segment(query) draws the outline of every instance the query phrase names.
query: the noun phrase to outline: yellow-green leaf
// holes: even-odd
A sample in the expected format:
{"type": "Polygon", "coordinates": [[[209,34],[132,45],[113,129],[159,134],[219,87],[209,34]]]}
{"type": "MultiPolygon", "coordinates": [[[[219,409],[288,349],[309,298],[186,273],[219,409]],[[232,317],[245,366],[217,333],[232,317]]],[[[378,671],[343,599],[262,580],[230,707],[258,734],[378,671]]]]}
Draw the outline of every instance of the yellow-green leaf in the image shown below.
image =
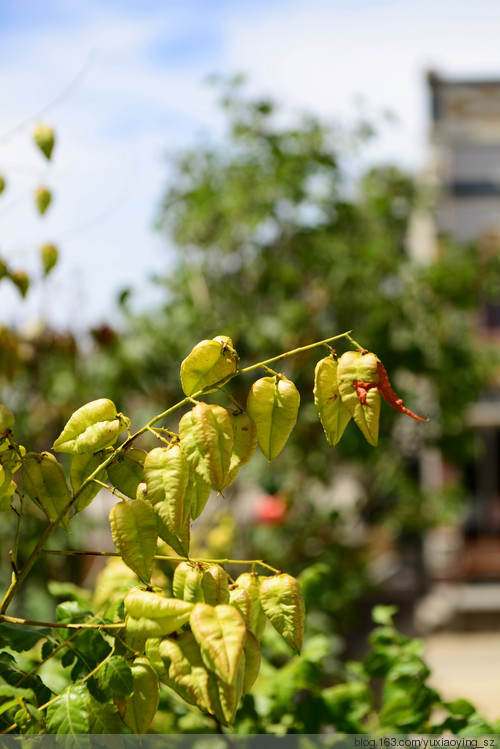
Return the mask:
{"type": "Polygon", "coordinates": [[[335,446],[339,441],[351,417],[351,413],[341,399],[337,378],[338,361],[332,355],[319,361],[315,367],[314,401],[327,439],[330,445],[335,446]]]}
{"type": "Polygon", "coordinates": [[[190,623],[192,631],[200,647],[203,659],[207,667],[229,684],[233,683],[237,672],[238,666],[243,654],[243,650],[246,634],[246,627],[240,613],[232,606],[223,604],[214,607],[204,603],[197,603],[194,607],[190,617],[190,623]]]}
{"type": "Polygon", "coordinates": [[[123,501],[115,504],[110,513],[110,522],[113,541],[124,562],[146,583],[150,581],[154,556],[156,552],[158,535],[156,515],[151,505],[143,500],[134,500],[130,502],[123,501]]]}
{"type": "MultiPolygon", "coordinates": [[[[28,453],[23,462],[22,478],[24,487],[27,493],[31,498],[45,513],[49,520],[54,521],[72,498],[66,480],[63,468],[50,453],[44,452],[40,454],[34,453],[28,453]]],[[[65,527],[68,522],[68,512],[59,523],[65,527]]]]}
{"type": "Polygon", "coordinates": [[[338,361],[337,378],[342,401],[352,415],[355,422],[362,432],[369,444],[376,446],[378,442],[378,438],[380,411],[380,394],[376,385],[379,381],[379,376],[377,372],[377,357],[372,353],[367,353],[350,351],[343,354],[338,361]]]}
{"type": "Polygon", "coordinates": [[[73,413],[61,434],[53,444],[53,449],[58,452],[62,452],[74,454],[93,453],[114,444],[119,434],[127,428],[130,422],[127,417],[117,413],[115,405],[111,400],[103,398],[88,403],[73,413]]]}
{"type": "Polygon", "coordinates": [[[237,355],[232,346],[231,338],[220,337],[212,340],[204,340],[197,344],[181,365],[181,382],[184,393],[189,396],[225,379],[236,372],[237,366],[237,355]]]}
{"type": "Polygon", "coordinates": [[[233,429],[230,416],[225,408],[200,402],[189,412],[182,417],[179,425],[179,429],[182,448],[188,460],[200,476],[216,491],[220,492],[226,484],[229,472],[233,443],[233,429]]]}
{"type": "Polygon", "coordinates": [[[301,651],[304,630],[305,610],[303,598],[298,581],[288,574],[281,574],[271,577],[265,578],[260,587],[260,600],[264,611],[274,627],[297,654],[301,651]]]}
{"type": "Polygon", "coordinates": [[[248,396],[247,405],[247,412],[256,424],[258,443],[262,451],[269,461],[277,457],[285,445],[296,422],[300,401],[300,396],[294,384],[283,375],[272,377],[265,377],[258,380],[253,384],[248,396]]]}

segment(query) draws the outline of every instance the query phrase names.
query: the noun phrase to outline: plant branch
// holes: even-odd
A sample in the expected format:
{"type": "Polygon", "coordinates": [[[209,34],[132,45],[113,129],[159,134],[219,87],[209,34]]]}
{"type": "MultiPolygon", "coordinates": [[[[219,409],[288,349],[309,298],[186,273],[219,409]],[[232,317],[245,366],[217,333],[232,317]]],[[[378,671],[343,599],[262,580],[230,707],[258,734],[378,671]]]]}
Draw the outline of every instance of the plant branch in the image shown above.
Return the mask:
{"type": "Polygon", "coordinates": [[[40,621],[8,616],[0,613],[0,622],[4,621],[8,623],[36,626],[51,628],[59,628],[80,630],[83,629],[111,629],[122,628],[125,626],[125,622],[112,623],[107,624],[103,623],[98,623],[94,624],[88,623],[72,623],[50,622],[40,621]]]}
{"type": "MultiPolygon", "coordinates": [[[[27,576],[33,565],[41,554],[44,546],[61,520],[69,511],[80,494],[91,481],[116,458],[116,455],[124,452],[133,444],[135,440],[148,431],[158,422],[207,392],[212,392],[215,386],[219,387],[237,376],[254,370],[276,361],[280,361],[287,357],[313,349],[323,345],[349,336],[350,331],[311,344],[300,347],[238,370],[219,383],[215,383],[183,399],[173,406],[152,418],[146,425],[130,436],[96,468],[92,474],[84,480],[79,488],[58,514],[55,519],[51,520],[39,539],[31,553],[8,588],[0,605],[0,616],[5,613],[19,587],[27,576]]],[[[257,563],[271,570],[277,571],[258,560],[257,563]]],[[[225,563],[241,563],[237,560],[232,560],[225,563]]],[[[246,564],[253,562],[242,562],[246,564]]]]}

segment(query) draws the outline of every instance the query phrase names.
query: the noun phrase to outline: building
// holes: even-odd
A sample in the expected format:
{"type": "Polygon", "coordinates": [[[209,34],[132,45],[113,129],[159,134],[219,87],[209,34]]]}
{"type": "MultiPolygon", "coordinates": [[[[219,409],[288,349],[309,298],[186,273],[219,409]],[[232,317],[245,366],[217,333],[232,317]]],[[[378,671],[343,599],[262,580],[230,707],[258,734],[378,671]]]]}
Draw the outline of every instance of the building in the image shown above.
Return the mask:
{"type": "MultiPolygon", "coordinates": [[[[431,173],[437,190],[434,211],[437,236],[449,236],[461,242],[477,242],[479,252],[500,251],[500,79],[482,80],[447,80],[432,72],[428,76],[431,111],[431,173]]],[[[465,542],[461,552],[458,577],[467,580],[500,579],[500,391],[493,390],[472,407],[468,419],[470,427],[476,431],[482,448],[478,461],[466,469],[466,478],[471,498],[465,529],[465,542]]],[[[486,304],[478,313],[478,335],[486,339],[500,339],[500,304],[486,304]]]]}

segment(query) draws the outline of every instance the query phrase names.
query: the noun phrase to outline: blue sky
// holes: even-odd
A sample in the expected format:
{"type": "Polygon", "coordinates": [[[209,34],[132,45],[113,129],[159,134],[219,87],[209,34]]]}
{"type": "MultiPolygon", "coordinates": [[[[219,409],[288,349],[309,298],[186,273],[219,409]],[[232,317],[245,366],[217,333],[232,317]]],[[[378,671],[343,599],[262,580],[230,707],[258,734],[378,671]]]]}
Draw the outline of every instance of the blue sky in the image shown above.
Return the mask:
{"type": "Polygon", "coordinates": [[[113,316],[116,293],[125,286],[137,287],[136,303],[143,308],[152,302],[146,278],[169,267],[168,242],[151,229],[168,175],[166,154],[193,143],[200,133],[220,133],[223,124],[211,89],[202,83],[209,74],[247,73],[251,91],[273,95],[290,108],[309,109],[327,118],[349,122],[362,99],[367,113],[390,109],[399,121],[385,130],[364,156],[367,162],[394,161],[416,171],[424,166],[426,155],[427,107],[424,72],[431,67],[449,76],[500,76],[500,46],[498,42],[500,7],[495,0],[478,0],[474,3],[443,0],[205,0],[109,0],[103,3],[90,0],[3,0],[0,6],[0,46],[2,54],[0,125],[0,169],[8,183],[0,202],[0,254],[13,266],[38,270],[37,246],[51,240],[60,246],[62,261],[51,277],[22,304],[5,282],[0,285],[0,323],[26,322],[41,315],[59,326],[70,324],[80,330],[113,316]],[[35,122],[53,123],[58,139],[52,164],[48,165],[33,147],[29,137],[35,122]],[[32,209],[32,189],[44,182],[55,192],[53,205],[41,220],[32,209]],[[37,113],[69,86],[77,79],[65,96],[37,117],[37,113]]]}

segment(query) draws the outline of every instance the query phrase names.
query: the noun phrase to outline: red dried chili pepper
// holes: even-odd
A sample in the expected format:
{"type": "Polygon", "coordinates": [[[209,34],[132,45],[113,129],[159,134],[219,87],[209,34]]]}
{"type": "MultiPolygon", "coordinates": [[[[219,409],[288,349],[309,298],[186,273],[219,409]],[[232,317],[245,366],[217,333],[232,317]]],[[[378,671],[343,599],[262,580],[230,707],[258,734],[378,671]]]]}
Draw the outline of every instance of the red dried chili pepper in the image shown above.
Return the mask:
{"type": "MultiPolygon", "coordinates": [[[[425,422],[430,420],[427,418],[422,418],[412,412],[403,405],[403,400],[397,397],[396,393],[392,389],[386,370],[382,363],[378,360],[377,365],[377,372],[379,376],[379,382],[376,384],[381,394],[388,403],[399,412],[406,414],[417,420],[425,422]]],[[[363,394],[366,400],[366,388],[363,394]]],[[[358,395],[361,401],[361,396],[358,390],[358,395]]],[[[359,383],[359,385],[364,385],[364,383],[359,383]]]]}

